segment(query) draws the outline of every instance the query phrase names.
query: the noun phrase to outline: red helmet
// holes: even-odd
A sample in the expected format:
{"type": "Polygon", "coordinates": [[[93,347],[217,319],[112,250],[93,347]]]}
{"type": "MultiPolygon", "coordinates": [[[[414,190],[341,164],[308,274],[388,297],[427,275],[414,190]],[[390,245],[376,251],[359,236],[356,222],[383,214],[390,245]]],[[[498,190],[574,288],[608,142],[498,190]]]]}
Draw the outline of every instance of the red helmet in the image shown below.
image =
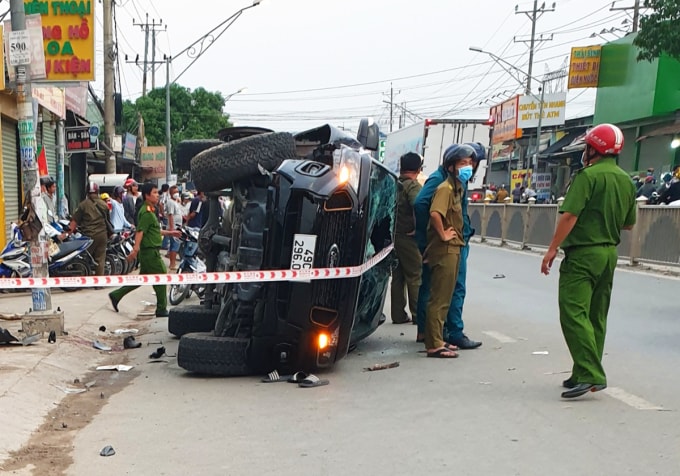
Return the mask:
{"type": "Polygon", "coordinates": [[[88,184],[87,191],[88,194],[95,193],[99,193],[99,187],[97,183],[93,182],[89,182],[88,184]]]}
{"type": "Polygon", "coordinates": [[[618,155],[622,150],[624,143],[624,137],[622,132],[617,126],[610,124],[600,124],[589,130],[586,134],[584,141],[601,155],[618,155]]]}

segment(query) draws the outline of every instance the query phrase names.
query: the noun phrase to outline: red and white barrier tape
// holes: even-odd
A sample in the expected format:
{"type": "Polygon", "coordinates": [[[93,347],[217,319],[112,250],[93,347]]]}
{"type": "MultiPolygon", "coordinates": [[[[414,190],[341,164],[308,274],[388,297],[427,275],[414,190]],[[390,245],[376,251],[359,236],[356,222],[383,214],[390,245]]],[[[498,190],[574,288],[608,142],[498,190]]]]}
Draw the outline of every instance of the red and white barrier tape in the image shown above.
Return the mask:
{"type": "Polygon", "coordinates": [[[91,287],[109,287],[145,285],[157,285],[219,283],[231,283],[297,281],[349,278],[360,276],[386,258],[393,249],[391,244],[361,265],[352,267],[320,268],[304,270],[274,270],[252,271],[195,273],[100,276],[74,277],[26,278],[10,278],[0,279],[0,289],[30,288],[91,287]]]}

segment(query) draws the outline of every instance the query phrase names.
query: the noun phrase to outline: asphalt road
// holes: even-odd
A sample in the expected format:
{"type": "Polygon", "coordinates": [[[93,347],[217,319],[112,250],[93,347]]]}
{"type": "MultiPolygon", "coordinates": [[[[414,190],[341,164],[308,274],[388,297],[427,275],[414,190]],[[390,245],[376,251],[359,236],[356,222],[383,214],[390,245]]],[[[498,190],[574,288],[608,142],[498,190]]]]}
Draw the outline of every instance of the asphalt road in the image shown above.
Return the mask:
{"type": "MultiPolygon", "coordinates": [[[[167,363],[147,363],[148,346],[131,352],[140,374],[126,389],[111,398],[102,411],[76,438],[70,474],[213,475],[414,475],[437,474],[478,475],[680,475],[680,380],[677,376],[680,363],[679,280],[621,270],[616,275],[605,361],[610,389],[575,401],[560,400],[560,383],[572,366],[559,329],[557,310],[557,269],[549,278],[539,274],[540,257],[476,245],[471,252],[465,320],[468,336],[485,341],[481,349],[462,352],[458,360],[425,359],[415,341],[415,326],[386,324],[324,377],[331,380],[328,386],[304,390],[288,383],[263,384],[256,378],[217,379],[187,375],[171,357],[167,363]],[[372,364],[400,361],[399,368],[374,372],[361,371],[372,364]],[[106,445],[113,445],[117,455],[103,459],[98,452],[106,445]]],[[[160,328],[157,335],[145,339],[163,338],[171,355],[178,344],[160,328]]]]}

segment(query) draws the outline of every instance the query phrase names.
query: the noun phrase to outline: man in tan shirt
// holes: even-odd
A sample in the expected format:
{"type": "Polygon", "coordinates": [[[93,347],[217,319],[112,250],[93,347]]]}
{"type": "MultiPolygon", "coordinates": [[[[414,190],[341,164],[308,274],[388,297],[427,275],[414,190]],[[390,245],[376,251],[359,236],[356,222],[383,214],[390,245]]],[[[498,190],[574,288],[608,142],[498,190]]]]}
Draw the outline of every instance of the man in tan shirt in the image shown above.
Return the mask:
{"type": "Polygon", "coordinates": [[[446,343],[443,338],[443,328],[458,274],[461,247],[465,246],[463,235],[464,221],[462,207],[464,192],[463,184],[472,177],[474,150],[469,147],[455,144],[446,149],[444,156],[444,166],[449,173],[448,179],[437,187],[430,208],[430,222],[428,228],[428,245],[423,257],[431,269],[431,292],[427,307],[425,342],[427,357],[454,358],[458,356],[457,347],[446,343]]]}

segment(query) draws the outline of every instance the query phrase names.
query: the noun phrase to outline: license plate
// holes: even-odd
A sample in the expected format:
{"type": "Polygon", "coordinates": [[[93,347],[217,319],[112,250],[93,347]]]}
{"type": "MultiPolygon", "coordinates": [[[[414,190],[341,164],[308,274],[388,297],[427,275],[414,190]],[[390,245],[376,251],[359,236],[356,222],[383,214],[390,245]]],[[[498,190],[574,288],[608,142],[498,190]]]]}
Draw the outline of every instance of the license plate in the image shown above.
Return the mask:
{"type": "Polygon", "coordinates": [[[128,251],[126,252],[132,252],[133,247],[129,242],[125,242],[124,244],[124,248],[128,251]]]}
{"type": "Polygon", "coordinates": [[[317,235],[295,234],[294,237],[292,254],[291,259],[291,265],[290,269],[295,270],[301,270],[312,269],[314,261],[315,247],[317,235]]]}

